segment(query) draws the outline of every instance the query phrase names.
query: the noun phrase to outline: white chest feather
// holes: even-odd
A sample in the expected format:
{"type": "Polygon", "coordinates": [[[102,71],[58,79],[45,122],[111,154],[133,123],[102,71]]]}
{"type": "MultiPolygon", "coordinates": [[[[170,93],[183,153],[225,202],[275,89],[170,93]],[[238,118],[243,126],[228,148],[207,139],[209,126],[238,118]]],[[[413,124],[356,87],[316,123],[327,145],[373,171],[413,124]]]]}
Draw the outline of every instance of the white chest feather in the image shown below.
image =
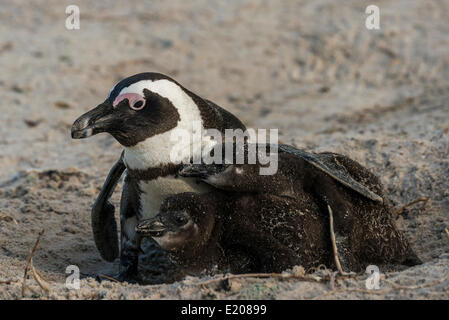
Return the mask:
{"type": "Polygon", "coordinates": [[[157,213],[163,200],[169,196],[185,192],[189,192],[202,193],[210,191],[212,188],[204,183],[197,183],[195,178],[176,178],[173,176],[168,176],[164,177],[160,177],[154,180],[146,181],[140,181],[139,186],[141,191],[140,200],[140,219],[146,219],[154,217],[157,213]]]}

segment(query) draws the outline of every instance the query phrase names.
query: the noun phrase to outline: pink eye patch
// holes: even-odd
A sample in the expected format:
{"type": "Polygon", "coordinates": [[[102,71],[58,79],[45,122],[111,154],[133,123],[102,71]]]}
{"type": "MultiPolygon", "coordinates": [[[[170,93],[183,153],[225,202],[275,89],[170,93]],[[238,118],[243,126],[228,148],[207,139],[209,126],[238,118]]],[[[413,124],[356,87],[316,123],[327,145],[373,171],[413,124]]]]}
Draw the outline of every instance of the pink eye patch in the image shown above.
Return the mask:
{"type": "Polygon", "coordinates": [[[116,107],[119,103],[125,99],[128,99],[129,105],[132,109],[136,110],[140,110],[144,107],[145,103],[145,101],[144,97],[136,93],[126,93],[118,96],[116,98],[113,103],[113,107],[116,107]]]}

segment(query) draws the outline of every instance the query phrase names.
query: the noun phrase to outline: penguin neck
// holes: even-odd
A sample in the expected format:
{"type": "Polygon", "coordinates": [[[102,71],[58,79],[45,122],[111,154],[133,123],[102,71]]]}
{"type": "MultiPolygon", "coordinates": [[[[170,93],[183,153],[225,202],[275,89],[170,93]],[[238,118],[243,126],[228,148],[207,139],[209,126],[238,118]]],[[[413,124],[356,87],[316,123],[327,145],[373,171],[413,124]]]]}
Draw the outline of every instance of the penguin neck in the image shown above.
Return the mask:
{"type": "Polygon", "coordinates": [[[198,131],[185,129],[181,131],[176,131],[179,127],[155,136],[148,138],[134,146],[130,147],[125,147],[124,160],[127,169],[142,170],[170,165],[178,165],[182,163],[187,163],[194,159],[201,159],[201,155],[205,152],[210,152],[216,142],[212,139],[206,136],[202,136],[200,132],[205,132],[204,128],[198,131]]]}

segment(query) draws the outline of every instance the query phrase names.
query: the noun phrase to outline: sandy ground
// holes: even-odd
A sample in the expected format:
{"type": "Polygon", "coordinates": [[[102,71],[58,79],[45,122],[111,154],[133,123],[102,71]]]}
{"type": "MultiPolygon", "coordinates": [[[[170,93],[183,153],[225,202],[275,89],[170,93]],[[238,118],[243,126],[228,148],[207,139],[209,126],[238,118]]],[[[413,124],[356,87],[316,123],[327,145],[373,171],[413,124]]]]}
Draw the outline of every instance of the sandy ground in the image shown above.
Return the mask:
{"type": "MultiPolygon", "coordinates": [[[[78,299],[190,298],[197,299],[237,298],[288,299],[320,298],[339,299],[449,299],[449,235],[444,231],[449,225],[449,12],[449,1],[252,1],[125,1],[76,1],[81,10],[81,30],[65,30],[65,7],[75,1],[48,0],[44,2],[2,0],[0,7],[0,111],[0,299],[21,299],[21,284],[26,260],[40,230],[46,230],[34,259],[35,268],[48,280],[49,292],[43,292],[31,278],[25,298],[78,299]],[[118,79],[143,71],[158,71],[173,77],[195,92],[216,102],[239,116],[251,128],[279,128],[281,141],[315,151],[332,151],[345,154],[367,166],[380,176],[394,204],[398,207],[420,197],[431,197],[424,209],[418,204],[404,211],[397,219],[398,228],[404,230],[424,264],[401,271],[388,272],[381,269],[380,291],[365,290],[366,274],[350,279],[319,283],[294,279],[234,279],[227,287],[218,282],[203,287],[197,284],[209,278],[189,278],[170,285],[139,286],[109,282],[97,283],[92,276],[113,271],[118,265],[102,261],[95,247],[90,228],[90,207],[110,167],[121,153],[120,146],[109,136],[103,134],[87,140],[70,140],[70,127],[75,118],[103,100],[118,79]],[[365,29],[365,6],[376,3],[381,8],[381,31],[372,31],[365,29]],[[65,288],[65,270],[68,265],[79,265],[82,278],[79,291],[65,288]]],[[[319,280],[327,271],[319,271],[315,275],[319,280]]],[[[117,191],[112,200],[118,205],[119,195],[117,191]]]]}

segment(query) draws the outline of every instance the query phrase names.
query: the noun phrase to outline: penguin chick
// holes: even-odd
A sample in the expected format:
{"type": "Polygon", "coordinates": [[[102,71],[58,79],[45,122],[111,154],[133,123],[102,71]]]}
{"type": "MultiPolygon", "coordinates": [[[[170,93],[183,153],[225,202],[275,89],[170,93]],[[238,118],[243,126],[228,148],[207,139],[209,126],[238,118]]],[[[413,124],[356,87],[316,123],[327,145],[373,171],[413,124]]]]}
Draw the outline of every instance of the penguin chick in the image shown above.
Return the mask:
{"type": "Polygon", "coordinates": [[[218,240],[222,231],[221,227],[220,214],[227,209],[219,206],[226,206],[226,195],[220,192],[211,192],[200,197],[195,193],[183,193],[169,197],[163,201],[159,213],[153,218],[144,220],[136,226],[137,235],[144,237],[150,237],[156,242],[165,250],[170,253],[171,258],[182,268],[184,273],[190,273],[197,274],[206,271],[212,266],[216,264],[224,266],[224,255],[218,240]]]}
{"type": "MultiPolygon", "coordinates": [[[[234,164],[225,166],[219,165],[198,165],[186,164],[180,171],[180,176],[196,177],[220,190],[252,195],[245,197],[247,204],[234,210],[240,213],[241,234],[247,234],[244,230],[248,230],[254,226],[255,230],[263,230],[260,220],[259,212],[263,212],[265,208],[252,203],[257,199],[260,203],[272,199],[268,206],[273,212],[271,219],[283,213],[275,208],[284,206],[283,202],[274,199],[289,199],[289,207],[285,211],[298,210],[304,213],[307,208],[310,216],[327,220],[329,215],[328,206],[333,210],[335,235],[341,264],[345,271],[355,271],[362,270],[366,263],[415,265],[421,262],[412,249],[404,234],[396,228],[391,206],[378,177],[355,161],[343,155],[328,152],[316,154],[307,153],[302,150],[284,145],[278,145],[278,171],[272,175],[258,175],[260,164],[234,164]]],[[[312,231],[314,227],[294,220],[292,226],[312,231]]],[[[329,223],[328,221],[324,232],[328,234],[329,223]]]]}
{"type": "Polygon", "coordinates": [[[165,200],[158,215],[152,219],[146,220],[137,225],[136,232],[145,237],[152,237],[163,249],[168,251],[180,268],[199,271],[215,262],[220,270],[235,273],[258,272],[279,272],[295,265],[302,265],[307,268],[330,263],[329,247],[330,243],[325,221],[313,201],[305,193],[303,198],[295,200],[271,195],[212,192],[204,195],[185,193],[170,197],[165,200]]]}
{"type": "Polygon", "coordinates": [[[333,209],[335,234],[341,263],[345,271],[360,271],[370,264],[396,264],[413,265],[422,263],[411,248],[403,233],[396,229],[391,208],[378,178],[358,163],[342,155],[327,153],[313,155],[317,159],[324,159],[327,167],[338,167],[337,174],[342,173],[377,196],[382,201],[375,201],[357,190],[348,187],[300,156],[294,148],[280,146],[278,172],[273,175],[258,175],[258,165],[186,165],[179,170],[181,175],[195,176],[218,189],[203,195],[186,193],[169,197],[161,208],[157,220],[150,222],[170,231],[164,234],[146,233],[144,228],[139,224],[138,233],[154,236],[163,248],[172,252],[185,266],[207,258],[225,261],[232,272],[278,272],[297,264],[309,268],[324,264],[330,266],[334,265],[330,236],[328,205],[333,209]],[[166,229],[162,218],[181,213],[187,223],[178,228],[172,224],[166,229]],[[248,261],[245,268],[238,264],[242,256],[248,261]],[[209,248],[223,248],[222,252],[215,250],[211,252],[209,248]]]}
{"type": "MultiPolygon", "coordinates": [[[[315,268],[321,265],[334,267],[333,251],[330,237],[328,216],[322,214],[318,206],[307,192],[295,199],[268,194],[247,194],[220,192],[211,192],[206,194],[183,193],[167,198],[162,205],[159,213],[154,218],[143,221],[136,226],[137,234],[154,239],[162,248],[167,251],[180,268],[192,274],[200,272],[215,262],[220,270],[235,273],[262,272],[281,272],[298,264],[307,269],[315,268]]],[[[408,264],[412,262],[403,257],[391,256],[387,252],[394,252],[395,248],[372,247],[371,250],[377,250],[378,254],[364,254],[357,250],[350,251],[364,244],[368,246],[380,244],[374,240],[379,233],[369,225],[374,222],[384,223],[383,231],[395,233],[394,227],[383,222],[368,220],[358,213],[351,213],[353,222],[362,231],[356,234],[342,235],[350,238],[349,247],[341,258],[353,262],[351,271],[361,271],[371,264],[408,264]]]]}

